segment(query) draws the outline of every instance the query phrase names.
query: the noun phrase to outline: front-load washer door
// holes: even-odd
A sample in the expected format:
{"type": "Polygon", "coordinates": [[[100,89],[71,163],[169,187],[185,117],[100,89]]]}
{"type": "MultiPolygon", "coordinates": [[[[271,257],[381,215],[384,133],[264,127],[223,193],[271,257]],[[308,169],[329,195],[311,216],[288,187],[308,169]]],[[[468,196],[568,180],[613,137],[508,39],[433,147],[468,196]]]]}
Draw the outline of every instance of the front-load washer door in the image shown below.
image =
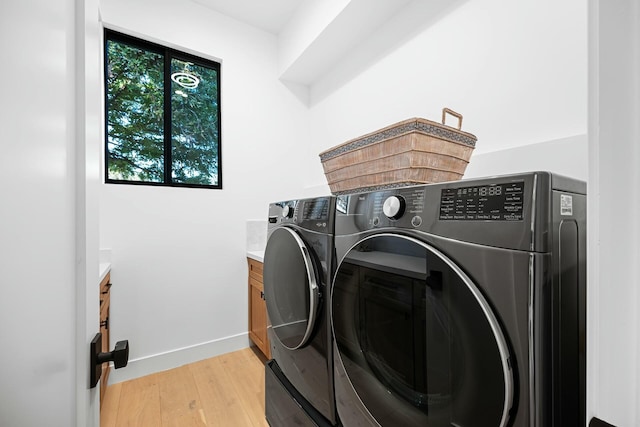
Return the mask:
{"type": "Polygon", "coordinates": [[[315,269],[311,253],[299,235],[293,229],[282,227],[274,230],[269,237],[265,248],[263,274],[265,298],[268,314],[272,329],[279,342],[289,350],[295,350],[304,346],[311,337],[317,315],[319,300],[319,290],[318,275],[315,269]]]}
{"type": "Polygon", "coordinates": [[[345,425],[400,426],[441,426],[506,427],[513,402],[513,381],[508,348],[502,329],[482,293],[461,268],[435,248],[414,238],[392,234],[378,234],[362,240],[349,251],[341,261],[335,277],[332,298],[333,329],[336,345],[336,397],[339,415],[345,425]]]}

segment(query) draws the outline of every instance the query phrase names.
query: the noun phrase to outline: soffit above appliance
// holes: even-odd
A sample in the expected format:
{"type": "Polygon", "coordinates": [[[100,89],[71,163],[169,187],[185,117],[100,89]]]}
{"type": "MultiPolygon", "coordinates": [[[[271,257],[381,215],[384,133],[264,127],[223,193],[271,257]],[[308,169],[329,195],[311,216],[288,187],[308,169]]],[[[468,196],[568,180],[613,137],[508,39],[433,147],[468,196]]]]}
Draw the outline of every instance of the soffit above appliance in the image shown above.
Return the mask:
{"type": "Polygon", "coordinates": [[[309,91],[312,86],[320,86],[320,92],[330,91],[338,83],[348,80],[394,49],[468,0],[375,0],[271,0],[190,0],[196,3],[236,20],[274,34],[278,40],[278,73],[280,80],[299,88],[303,101],[309,102],[309,91]]]}

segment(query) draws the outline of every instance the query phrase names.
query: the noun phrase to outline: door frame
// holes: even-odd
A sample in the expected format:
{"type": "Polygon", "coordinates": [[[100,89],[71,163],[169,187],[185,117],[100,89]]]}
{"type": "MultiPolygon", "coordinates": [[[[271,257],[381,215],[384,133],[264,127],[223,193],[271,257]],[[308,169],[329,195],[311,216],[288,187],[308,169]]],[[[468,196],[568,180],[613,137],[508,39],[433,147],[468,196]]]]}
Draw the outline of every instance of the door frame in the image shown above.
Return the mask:
{"type": "Polygon", "coordinates": [[[76,426],[100,426],[100,387],[90,388],[89,379],[90,367],[89,344],[99,329],[99,201],[102,135],[102,118],[101,39],[102,35],[98,0],[75,0],[75,70],[76,74],[75,113],[76,155],[75,164],[76,174],[75,178],[76,192],[75,208],[76,256],[76,331],[75,335],[76,349],[76,426]]]}

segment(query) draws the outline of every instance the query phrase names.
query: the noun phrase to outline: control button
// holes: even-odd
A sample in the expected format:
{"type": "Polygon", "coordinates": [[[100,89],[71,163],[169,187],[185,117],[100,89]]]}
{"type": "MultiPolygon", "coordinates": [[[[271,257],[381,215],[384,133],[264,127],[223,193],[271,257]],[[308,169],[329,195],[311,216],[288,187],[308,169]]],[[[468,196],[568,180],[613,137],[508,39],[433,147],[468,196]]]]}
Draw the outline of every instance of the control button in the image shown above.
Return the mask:
{"type": "Polygon", "coordinates": [[[283,218],[289,218],[293,217],[294,209],[292,206],[286,205],[284,206],[283,206],[281,214],[283,218]]]}
{"type": "Polygon", "coordinates": [[[372,221],[373,225],[374,226],[378,226],[380,222],[380,221],[378,217],[374,217],[372,221]]]}
{"type": "Polygon", "coordinates": [[[411,223],[414,227],[418,227],[422,224],[422,220],[420,216],[414,216],[411,221],[411,223]]]}
{"type": "Polygon", "coordinates": [[[383,212],[388,218],[393,219],[397,219],[401,217],[404,213],[405,207],[405,203],[404,199],[400,196],[391,196],[386,199],[383,205],[383,212]]]}

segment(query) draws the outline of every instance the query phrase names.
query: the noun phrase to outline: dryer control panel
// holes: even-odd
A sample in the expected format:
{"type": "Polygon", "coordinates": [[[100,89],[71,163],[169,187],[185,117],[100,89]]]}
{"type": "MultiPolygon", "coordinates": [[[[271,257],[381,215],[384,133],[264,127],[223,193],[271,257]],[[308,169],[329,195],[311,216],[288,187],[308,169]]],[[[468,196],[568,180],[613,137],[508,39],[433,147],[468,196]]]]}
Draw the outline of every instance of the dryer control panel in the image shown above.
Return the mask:
{"type": "Polygon", "coordinates": [[[335,206],[335,197],[322,197],[278,202],[270,204],[268,220],[268,228],[272,229],[282,225],[288,225],[316,231],[323,233],[333,233],[334,228],[335,206]]]}

